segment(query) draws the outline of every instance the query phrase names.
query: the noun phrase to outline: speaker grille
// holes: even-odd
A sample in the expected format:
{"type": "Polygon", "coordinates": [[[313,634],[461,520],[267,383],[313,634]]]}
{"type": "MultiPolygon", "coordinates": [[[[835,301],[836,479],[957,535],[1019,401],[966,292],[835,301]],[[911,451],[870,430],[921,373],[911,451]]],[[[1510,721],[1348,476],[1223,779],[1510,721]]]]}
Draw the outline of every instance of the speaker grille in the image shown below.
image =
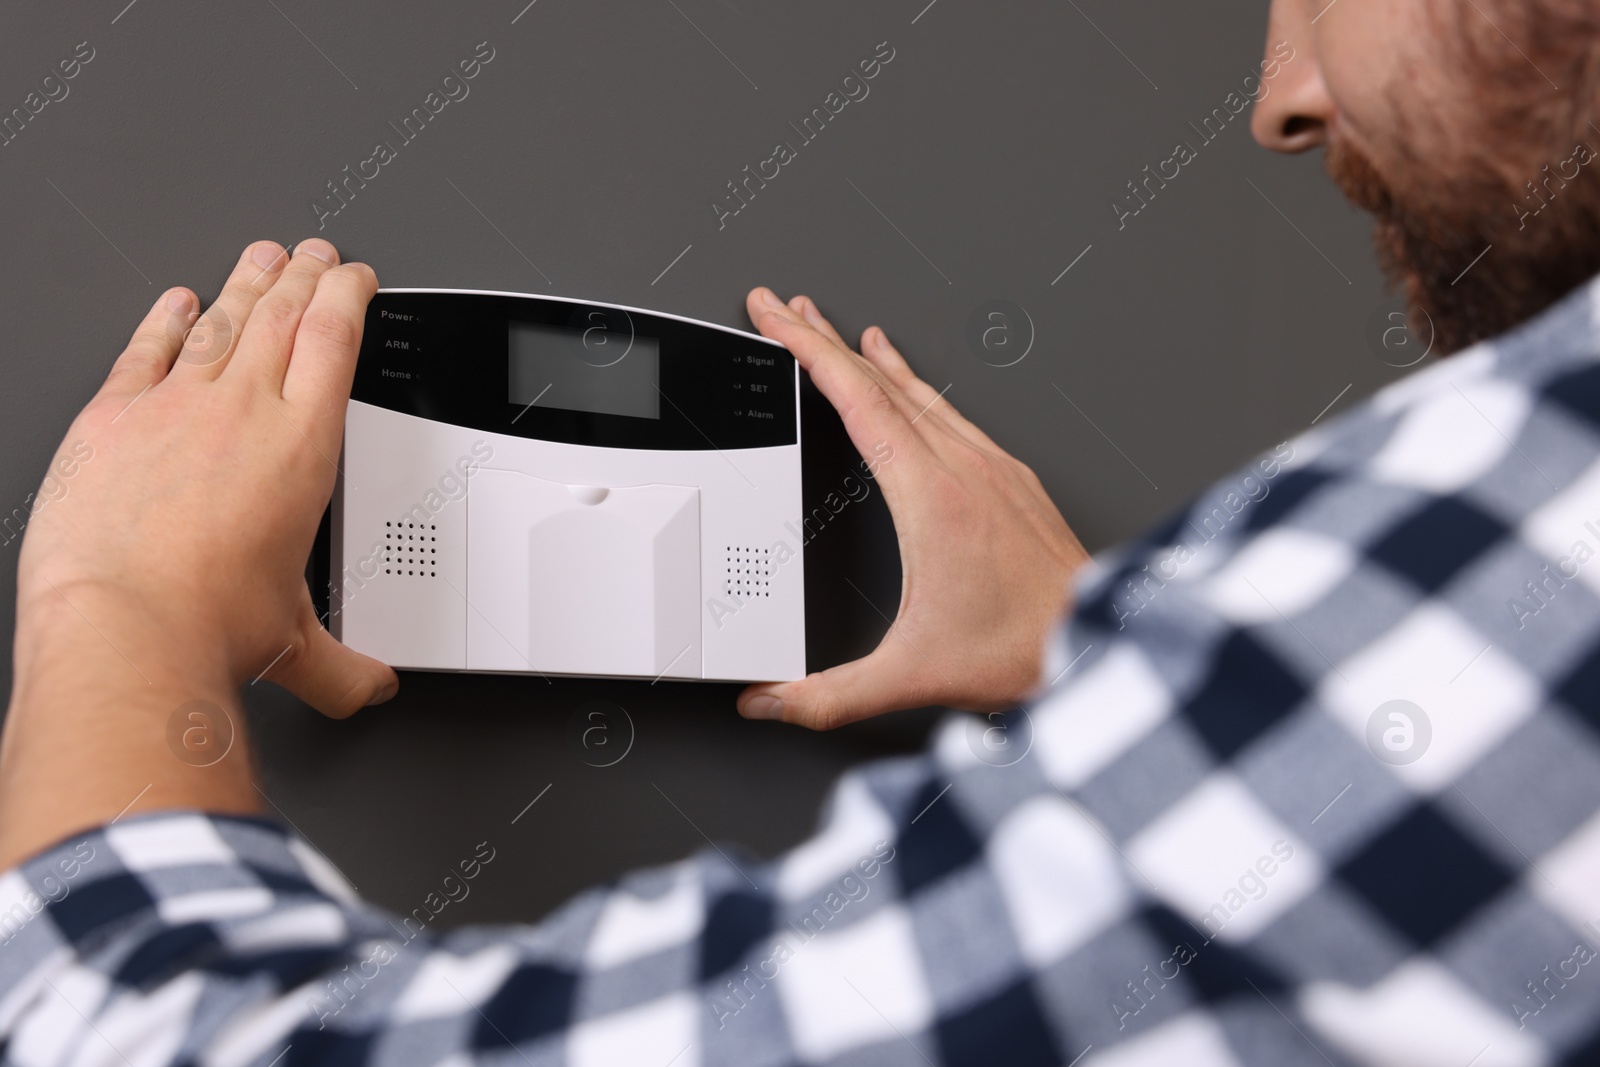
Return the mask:
{"type": "Polygon", "coordinates": [[[392,576],[430,578],[437,577],[438,561],[437,525],[400,521],[385,523],[385,535],[383,559],[384,573],[392,576]]]}
{"type": "Polygon", "coordinates": [[[730,545],[725,548],[726,567],[725,571],[724,594],[742,599],[758,597],[770,597],[770,580],[773,569],[770,548],[730,545]]]}

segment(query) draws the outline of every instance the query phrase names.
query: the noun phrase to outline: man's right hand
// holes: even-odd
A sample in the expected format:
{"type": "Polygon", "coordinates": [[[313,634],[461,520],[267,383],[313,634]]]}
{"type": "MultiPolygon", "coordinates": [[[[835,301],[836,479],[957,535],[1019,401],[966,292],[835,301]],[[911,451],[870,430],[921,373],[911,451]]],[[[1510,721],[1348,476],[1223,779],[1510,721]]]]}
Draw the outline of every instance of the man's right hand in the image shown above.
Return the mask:
{"type": "Polygon", "coordinates": [[[876,463],[876,473],[896,528],[904,577],[898,614],[879,646],[869,656],[787,683],[750,685],[738,698],[739,712],[749,718],[772,718],[824,730],[897,709],[935,705],[982,711],[1003,710],[1025,698],[1038,685],[1047,634],[1069,605],[1071,577],[1089,558],[1030,468],[1005,452],[915,374],[877,326],[865,330],[858,355],[805,296],[785,304],[768,289],[758,287],[747,296],[748,313],[762,334],[785,345],[838,412],[857,450],[876,463]]]}

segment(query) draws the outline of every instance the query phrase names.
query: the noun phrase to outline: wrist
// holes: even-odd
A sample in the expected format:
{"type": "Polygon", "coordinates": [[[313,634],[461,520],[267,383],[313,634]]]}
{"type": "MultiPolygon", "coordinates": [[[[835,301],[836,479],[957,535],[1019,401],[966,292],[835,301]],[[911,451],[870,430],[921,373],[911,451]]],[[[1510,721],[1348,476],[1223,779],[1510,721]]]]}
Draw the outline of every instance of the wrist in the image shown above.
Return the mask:
{"type": "MultiPolygon", "coordinates": [[[[102,579],[53,580],[41,577],[20,582],[14,646],[14,677],[67,681],[80,668],[100,686],[119,687],[136,683],[145,687],[157,684],[233,688],[225,647],[206,632],[215,633],[187,603],[176,615],[133,590],[102,579]]],[[[170,604],[189,599],[175,595],[165,599],[170,604]]]]}
{"type": "Polygon", "coordinates": [[[235,686],[222,656],[179,624],[152,616],[130,598],[105,586],[82,583],[58,589],[46,584],[44,595],[19,603],[12,695],[0,758],[0,870],[72,832],[112,820],[125,812],[185,807],[242,813],[258,810],[249,752],[235,686]]]}

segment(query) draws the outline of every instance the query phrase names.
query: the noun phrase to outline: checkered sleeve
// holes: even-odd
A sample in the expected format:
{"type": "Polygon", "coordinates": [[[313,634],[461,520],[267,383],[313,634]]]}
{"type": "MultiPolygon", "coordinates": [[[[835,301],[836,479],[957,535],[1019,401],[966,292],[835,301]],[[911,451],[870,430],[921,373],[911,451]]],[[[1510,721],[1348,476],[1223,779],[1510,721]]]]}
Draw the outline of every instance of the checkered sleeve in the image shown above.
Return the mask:
{"type": "MultiPolygon", "coordinates": [[[[299,1063],[605,1065],[975,1064],[1204,1065],[1365,1064],[1454,1067],[1600,1062],[1600,562],[1600,288],[1592,284],[1522,329],[1405,379],[1338,421],[1269,451],[1140,541],[1102,556],[1080,582],[1074,616],[1053,636],[1038,698],[1006,714],[950,718],[921,756],[873,763],[840,780],[815,837],[769,863],[718,848],[579,897],[539,925],[432,932],[424,915],[392,916],[364,904],[302,839],[267,821],[178,812],[125,819],[67,841],[0,877],[0,1052],[8,1062],[269,1067],[299,1063]]],[[[487,843],[459,872],[466,882],[494,858],[487,843]]]]}

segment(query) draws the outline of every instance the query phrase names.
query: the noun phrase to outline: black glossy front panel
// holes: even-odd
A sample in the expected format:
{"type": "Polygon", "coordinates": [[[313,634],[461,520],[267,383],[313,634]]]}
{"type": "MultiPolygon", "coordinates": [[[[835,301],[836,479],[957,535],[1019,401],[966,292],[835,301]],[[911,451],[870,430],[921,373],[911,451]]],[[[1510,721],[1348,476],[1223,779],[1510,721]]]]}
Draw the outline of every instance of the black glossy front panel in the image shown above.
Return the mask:
{"type": "Polygon", "coordinates": [[[493,432],[564,443],[663,450],[739,449],[797,443],[794,359],[786,350],[745,336],[651,314],[530,297],[451,293],[379,292],[369,306],[352,399],[432,420],[493,432]],[[641,367],[626,361],[636,341],[641,354],[653,350],[655,365],[649,387],[660,392],[656,418],[564,408],[548,392],[533,403],[511,401],[511,392],[539,394],[538,382],[529,385],[523,372],[514,391],[510,371],[510,336],[515,323],[524,323],[560,340],[591,377],[613,373],[637,386],[641,367]]]}

